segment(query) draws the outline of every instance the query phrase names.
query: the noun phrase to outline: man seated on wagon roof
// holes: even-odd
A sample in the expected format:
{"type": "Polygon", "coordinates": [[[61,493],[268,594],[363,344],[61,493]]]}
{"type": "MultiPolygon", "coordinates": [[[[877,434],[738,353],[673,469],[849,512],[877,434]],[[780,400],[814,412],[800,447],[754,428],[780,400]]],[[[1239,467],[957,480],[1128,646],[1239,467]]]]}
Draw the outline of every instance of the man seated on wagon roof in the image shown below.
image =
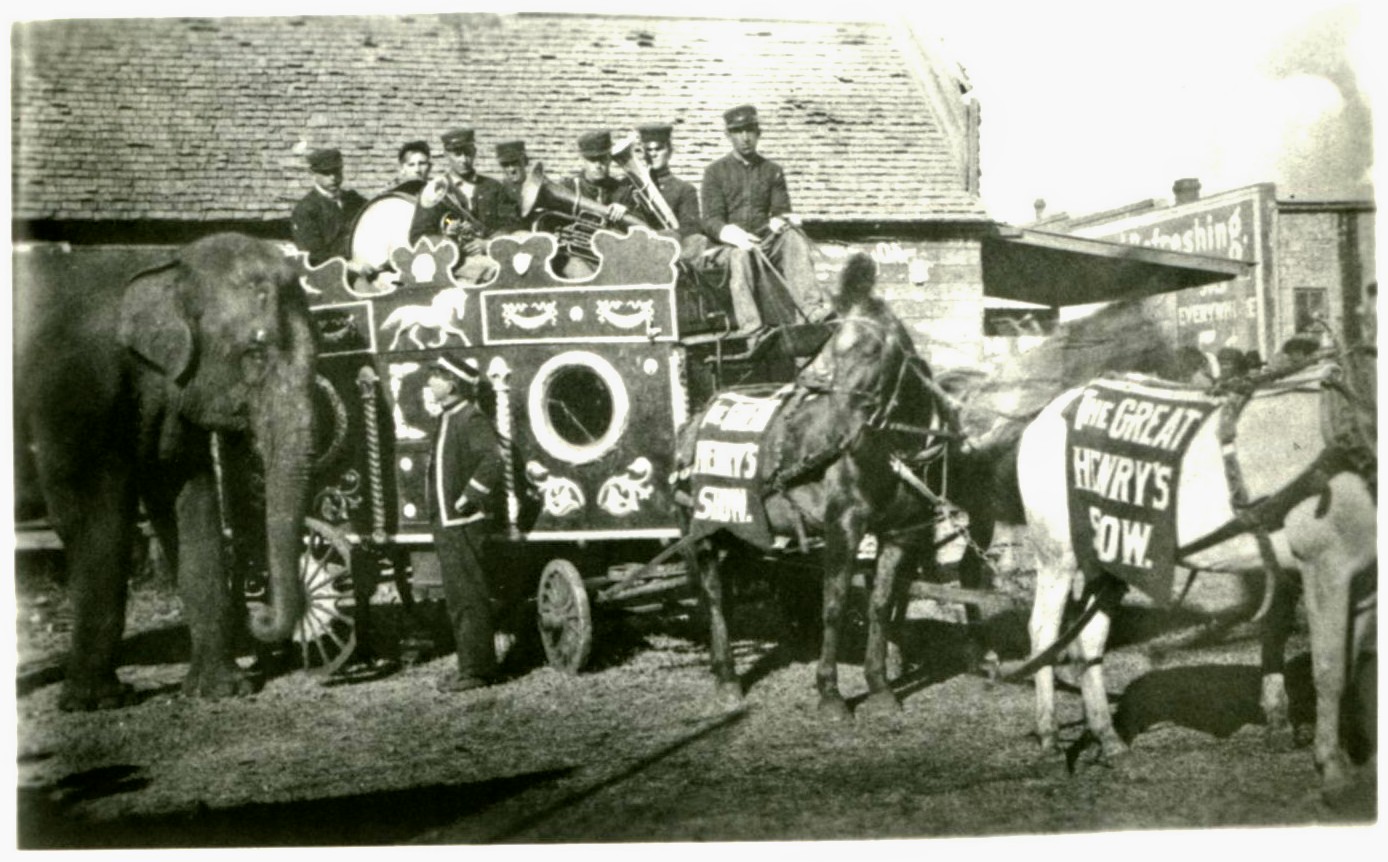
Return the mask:
{"type": "MultiPolygon", "coordinates": [[[[297,247],[307,253],[309,265],[317,266],[333,257],[349,258],[351,229],[356,217],[367,201],[358,193],[343,188],[343,160],[339,149],[326,148],[311,151],[305,159],[314,185],[295,206],[291,220],[292,237],[297,247]]],[[[349,268],[363,270],[371,268],[349,263],[349,268]]],[[[368,279],[372,272],[362,272],[368,279]]]]}
{"type": "Polygon", "coordinates": [[[729,269],[729,286],[739,334],[749,334],[765,326],[796,323],[796,303],[811,320],[820,320],[829,313],[821,300],[807,238],[798,230],[799,218],[793,214],[783,168],[758,153],[761,128],[756,107],[743,104],[724,113],[727,136],[734,150],[706,167],[701,188],[704,232],[717,243],[708,256],[714,264],[729,269]],[[775,273],[764,272],[759,263],[768,261],[778,269],[775,273]]]}

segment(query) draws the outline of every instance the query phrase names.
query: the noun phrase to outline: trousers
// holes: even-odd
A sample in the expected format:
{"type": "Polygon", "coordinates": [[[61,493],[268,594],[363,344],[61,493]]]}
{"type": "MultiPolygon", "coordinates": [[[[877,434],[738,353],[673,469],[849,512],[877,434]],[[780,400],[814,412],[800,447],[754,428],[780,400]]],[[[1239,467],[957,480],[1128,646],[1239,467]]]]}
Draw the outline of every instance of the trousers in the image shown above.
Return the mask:
{"type": "Polygon", "coordinates": [[[751,332],[763,327],[801,322],[801,315],[810,320],[819,320],[828,312],[828,305],[819,287],[808,241],[799,230],[785,230],[763,243],[763,253],[779,273],[767,271],[760,253],[720,244],[714,246],[705,256],[705,263],[727,268],[733,315],[739,332],[751,332]]]}
{"type": "Polygon", "coordinates": [[[484,520],[468,524],[446,527],[436,524],[434,528],[435,545],[439,557],[447,611],[455,643],[459,678],[470,677],[485,681],[493,678],[497,671],[491,604],[491,593],[483,563],[485,541],[492,532],[492,526],[484,520]]]}

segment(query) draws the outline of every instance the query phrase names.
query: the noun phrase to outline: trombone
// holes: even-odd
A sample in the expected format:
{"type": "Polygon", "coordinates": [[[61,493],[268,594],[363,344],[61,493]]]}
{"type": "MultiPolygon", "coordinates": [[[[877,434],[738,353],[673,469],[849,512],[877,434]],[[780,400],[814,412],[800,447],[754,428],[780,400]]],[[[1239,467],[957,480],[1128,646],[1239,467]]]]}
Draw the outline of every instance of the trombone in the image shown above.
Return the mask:
{"type": "Polygon", "coordinates": [[[635,196],[644,208],[655,215],[664,229],[677,230],[679,226],[678,219],[651,178],[648,168],[637,154],[640,141],[639,136],[634,130],[613,145],[612,159],[631,179],[635,196]]]}

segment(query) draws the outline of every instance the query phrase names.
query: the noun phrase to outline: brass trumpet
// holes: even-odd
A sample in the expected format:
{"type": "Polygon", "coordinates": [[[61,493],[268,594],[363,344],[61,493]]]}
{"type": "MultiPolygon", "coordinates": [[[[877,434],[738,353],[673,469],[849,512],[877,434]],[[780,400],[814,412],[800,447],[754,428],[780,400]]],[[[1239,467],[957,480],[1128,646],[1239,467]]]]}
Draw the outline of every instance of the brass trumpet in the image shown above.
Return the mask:
{"type": "Polygon", "coordinates": [[[679,226],[677,217],[651,178],[649,170],[637,152],[640,144],[639,136],[634,130],[613,145],[612,159],[628,176],[632,182],[635,195],[644,208],[655,215],[664,229],[677,230],[679,226]]]}
{"type": "Polygon", "coordinates": [[[445,208],[439,219],[439,230],[444,236],[463,242],[468,240],[485,238],[489,232],[485,224],[470,211],[465,202],[445,177],[438,177],[421,190],[420,199],[421,206],[430,207],[443,203],[445,208]]]}

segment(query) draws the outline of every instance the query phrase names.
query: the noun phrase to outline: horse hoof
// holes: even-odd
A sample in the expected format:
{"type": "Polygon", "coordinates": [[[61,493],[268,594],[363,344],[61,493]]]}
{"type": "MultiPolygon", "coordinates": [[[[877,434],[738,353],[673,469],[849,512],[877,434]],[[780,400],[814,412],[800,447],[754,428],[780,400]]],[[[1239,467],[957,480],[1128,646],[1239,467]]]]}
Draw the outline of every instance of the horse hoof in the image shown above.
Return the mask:
{"type": "Polygon", "coordinates": [[[860,706],[860,711],[866,716],[885,716],[896,715],[902,713],[902,707],[899,701],[891,691],[872,693],[860,706]]]}
{"type": "Polygon", "coordinates": [[[1270,752],[1287,752],[1293,750],[1297,745],[1296,734],[1290,722],[1267,725],[1264,731],[1264,747],[1270,752]]]}
{"type": "Polygon", "coordinates": [[[743,704],[743,695],[741,684],[735,680],[727,682],[721,682],[716,685],[714,698],[717,705],[723,709],[731,711],[740,708],[743,704]]]}
{"type": "Polygon", "coordinates": [[[822,697],[819,702],[818,709],[820,715],[827,720],[836,723],[852,721],[852,714],[847,705],[841,697],[822,697]]]}
{"type": "Polygon", "coordinates": [[[1133,769],[1128,747],[1119,740],[1102,742],[1097,762],[1101,765],[1119,770],[1125,777],[1132,778],[1141,778],[1133,769]]]}

